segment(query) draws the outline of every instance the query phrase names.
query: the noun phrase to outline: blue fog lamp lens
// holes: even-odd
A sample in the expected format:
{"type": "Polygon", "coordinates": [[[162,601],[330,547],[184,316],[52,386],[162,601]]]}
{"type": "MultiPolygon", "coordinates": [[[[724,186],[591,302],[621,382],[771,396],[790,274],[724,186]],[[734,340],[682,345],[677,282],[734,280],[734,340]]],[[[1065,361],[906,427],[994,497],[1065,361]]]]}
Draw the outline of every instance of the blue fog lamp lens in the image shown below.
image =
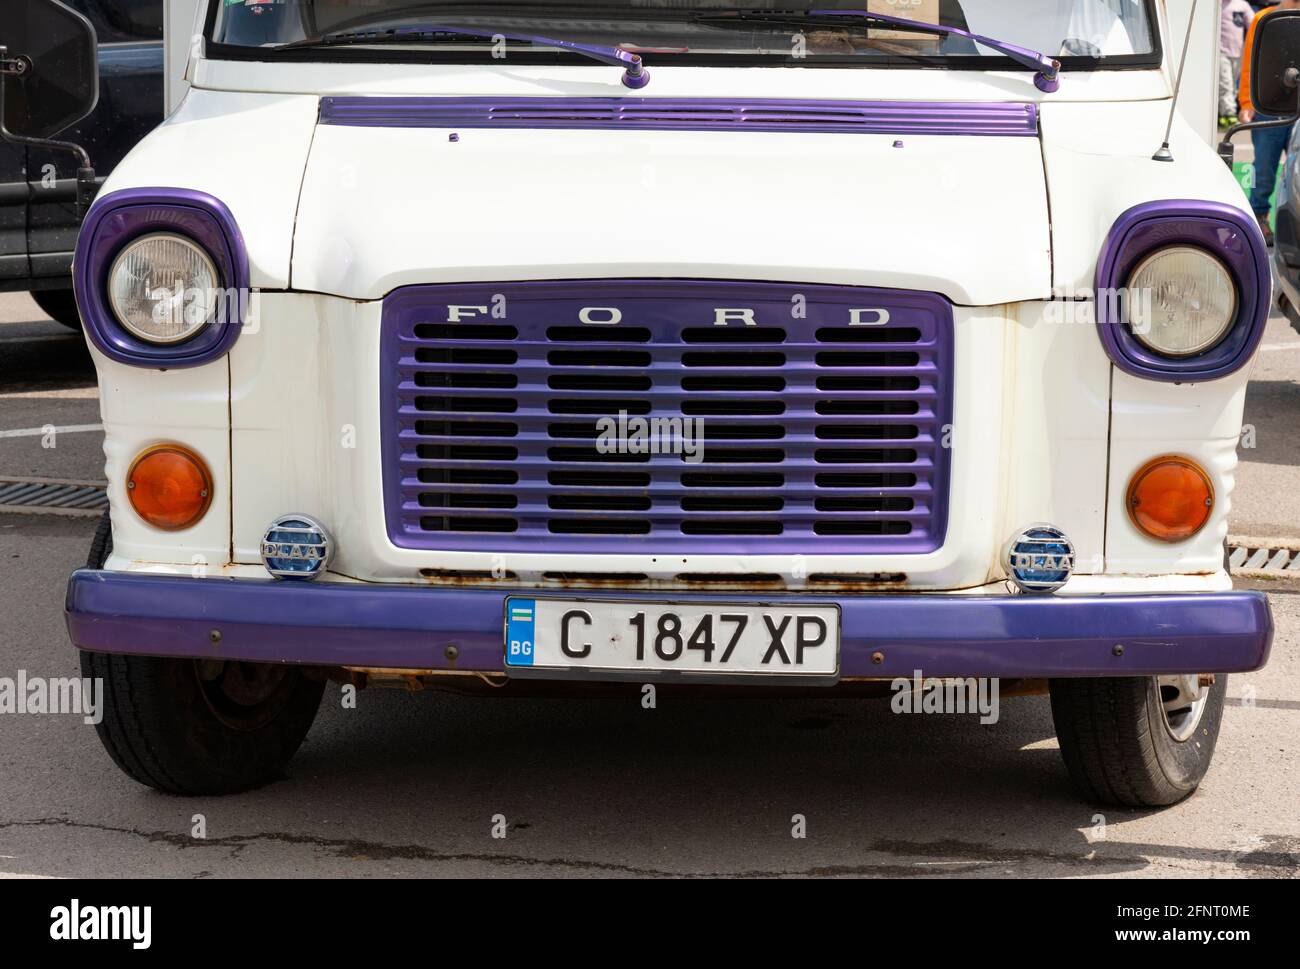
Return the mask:
{"type": "Polygon", "coordinates": [[[262,542],[261,558],[266,569],[273,577],[285,579],[314,579],[326,570],[333,551],[332,541],[323,526],[313,518],[305,515],[287,515],[277,519],[268,527],[262,542]]]}
{"type": "Polygon", "coordinates": [[[1032,525],[1018,534],[1009,542],[1004,555],[1004,566],[1010,579],[1024,592],[1054,592],[1066,584],[1075,567],[1075,552],[1072,544],[1063,532],[1049,525],[1032,525]]]}

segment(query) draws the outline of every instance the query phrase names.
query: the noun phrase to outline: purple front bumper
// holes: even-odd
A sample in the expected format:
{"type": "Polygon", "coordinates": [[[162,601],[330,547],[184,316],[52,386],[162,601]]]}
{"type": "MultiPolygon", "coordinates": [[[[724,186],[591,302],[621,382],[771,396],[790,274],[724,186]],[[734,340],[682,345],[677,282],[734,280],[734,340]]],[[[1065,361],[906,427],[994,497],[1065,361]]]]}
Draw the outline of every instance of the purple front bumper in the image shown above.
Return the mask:
{"type": "Polygon", "coordinates": [[[66,614],[71,640],[81,649],[114,653],[338,666],[502,672],[504,600],[511,595],[565,598],[839,605],[842,616],[840,677],[893,678],[920,670],[927,676],[1069,677],[1251,671],[1266,664],[1274,629],[1266,596],[1256,592],[1083,596],[875,595],[863,596],[647,594],[451,588],[216,578],[204,579],[79,569],[69,580],[66,614]]]}

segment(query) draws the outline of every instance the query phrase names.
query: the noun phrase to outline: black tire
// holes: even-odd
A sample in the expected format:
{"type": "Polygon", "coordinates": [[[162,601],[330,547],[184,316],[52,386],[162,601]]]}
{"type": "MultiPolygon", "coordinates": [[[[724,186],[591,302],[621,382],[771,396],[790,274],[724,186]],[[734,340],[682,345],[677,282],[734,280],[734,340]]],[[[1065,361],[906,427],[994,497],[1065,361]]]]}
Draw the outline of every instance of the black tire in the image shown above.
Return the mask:
{"type": "MultiPolygon", "coordinates": [[[[136,781],[166,793],[185,795],[228,794],[254,788],[279,777],[304,739],[316,715],[325,684],[308,678],[300,668],[285,665],[226,662],[212,662],[87,652],[81,652],[82,676],[103,679],[103,718],[95,728],[107,752],[120,769],[136,781]]],[[[92,543],[88,568],[101,568],[112,547],[109,519],[105,513],[92,543]]]]}
{"type": "Polygon", "coordinates": [[[1214,684],[1208,688],[1203,709],[1192,733],[1184,740],[1177,740],[1167,726],[1157,678],[1095,678],[1051,680],[1050,687],[1052,712],[1063,759],[1076,786],[1089,802],[1140,808],[1172,805],[1193,793],[1207,772],[1217,741],[1227,688],[1227,675],[1218,673],[1214,684]]]}
{"type": "Polygon", "coordinates": [[[77,330],[82,328],[73,290],[69,289],[34,290],[30,294],[40,309],[55,321],[67,327],[77,330]]]}
{"type": "Polygon", "coordinates": [[[105,510],[99,521],[93,537],[86,564],[87,569],[102,569],[112,550],[112,542],[111,521],[109,513],[105,510]]]}

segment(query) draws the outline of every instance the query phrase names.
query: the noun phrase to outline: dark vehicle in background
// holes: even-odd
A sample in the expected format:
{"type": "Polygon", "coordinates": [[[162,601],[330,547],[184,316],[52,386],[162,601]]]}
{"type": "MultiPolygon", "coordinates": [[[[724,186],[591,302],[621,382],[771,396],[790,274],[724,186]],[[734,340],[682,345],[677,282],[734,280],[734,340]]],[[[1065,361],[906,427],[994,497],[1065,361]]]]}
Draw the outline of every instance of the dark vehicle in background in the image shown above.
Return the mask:
{"type": "MultiPolygon", "coordinates": [[[[76,158],[70,153],[0,142],[0,292],[28,290],[42,310],[59,322],[78,329],[80,325],[73,295],[70,268],[80,220],[76,204],[76,158]]],[[[93,24],[98,40],[101,91],[96,108],[88,117],[57,135],[86,147],[101,181],[142,137],[163,119],[163,0],[63,0],[65,5],[84,15],[93,24]]],[[[0,0],[7,4],[26,0],[0,0]]]]}
{"type": "Polygon", "coordinates": [[[1296,125],[1292,130],[1287,149],[1286,162],[1277,191],[1275,241],[1273,253],[1274,272],[1279,291],[1278,304],[1296,331],[1300,334],[1300,198],[1297,194],[1297,167],[1300,163],[1300,125],[1296,125]]]}

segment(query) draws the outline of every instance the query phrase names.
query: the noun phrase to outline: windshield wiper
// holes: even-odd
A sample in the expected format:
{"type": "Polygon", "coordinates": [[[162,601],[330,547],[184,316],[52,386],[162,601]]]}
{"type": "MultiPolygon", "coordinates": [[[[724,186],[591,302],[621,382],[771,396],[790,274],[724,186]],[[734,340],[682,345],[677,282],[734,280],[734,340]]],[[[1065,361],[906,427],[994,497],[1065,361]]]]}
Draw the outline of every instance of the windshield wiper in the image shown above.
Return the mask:
{"type": "Polygon", "coordinates": [[[944,26],[861,10],[843,9],[815,9],[806,11],[735,11],[703,12],[692,18],[692,22],[715,26],[732,26],[743,23],[802,25],[825,18],[853,18],[863,21],[863,25],[877,23],[907,28],[923,32],[962,37],[1003,54],[1035,72],[1034,81],[1036,87],[1046,93],[1055,92],[1059,87],[1060,61],[1040,52],[1014,44],[971,32],[961,28],[944,26]]]}
{"type": "Polygon", "coordinates": [[[617,47],[586,44],[535,35],[518,34],[496,30],[486,30],[421,24],[387,28],[339,31],[276,46],[275,50],[282,50],[354,44],[381,44],[385,43],[422,42],[435,39],[464,37],[525,43],[541,47],[552,47],[625,69],[621,81],[627,88],[640,89],[648,84],[650,76],[640,55],[617,47]]]}

